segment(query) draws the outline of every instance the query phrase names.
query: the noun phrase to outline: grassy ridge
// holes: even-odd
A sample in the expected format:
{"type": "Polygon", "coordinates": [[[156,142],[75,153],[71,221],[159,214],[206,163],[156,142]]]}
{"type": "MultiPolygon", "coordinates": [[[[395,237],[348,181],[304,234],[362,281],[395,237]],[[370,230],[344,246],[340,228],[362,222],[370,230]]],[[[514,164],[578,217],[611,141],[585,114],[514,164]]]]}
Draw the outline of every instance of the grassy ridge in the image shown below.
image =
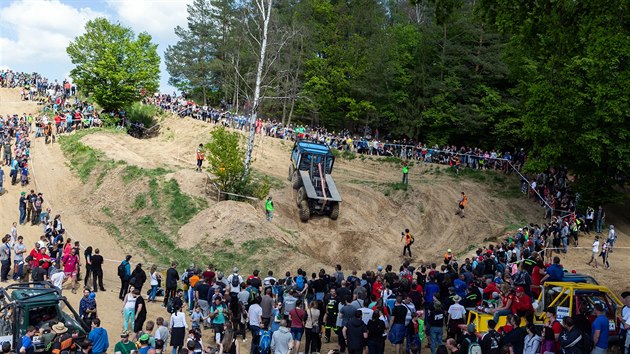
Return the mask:
{"type": "MultiPolygon", "coordinates": [[[[175,260],[182,268],[192,263],[200,265],[212,262],[220,269],[228,269],[236,265],[248,267],[272,265],[264,260],[257,260],[257,255],[283,246],[269,238],[248,241],[237,245],[197,245],[189,249],[178,247],[177,236],[180,228],[187,223],[202,210],[208,207],[206,199],[184,194],[175,179],[166,179],[165,175],[173,171],[162,168],[148,169],[109,159],[101,152],[86,145],[80,141],[85,135],[101,131],[116,132],[110,129],[92,129],[77,132],[71,135],[61,137],[59,142],[72,170],[76,172],[82,182],[93,185],[95,193],[102,193],[98,188],[113,179],[120,188],[129,188],[128,197],[122,203],[112,199],[112,205],[101,206],[102,219],[99,223],[109,234],[126,248],[139,250],[150,261],[165,265],[175,260]],[[204,252],[205,249],[213,249],[212,253],[204,252]]],[[[270,178],[256,171],[256,177],[280,189],[284,185],[284,181],[270,178]]]]}

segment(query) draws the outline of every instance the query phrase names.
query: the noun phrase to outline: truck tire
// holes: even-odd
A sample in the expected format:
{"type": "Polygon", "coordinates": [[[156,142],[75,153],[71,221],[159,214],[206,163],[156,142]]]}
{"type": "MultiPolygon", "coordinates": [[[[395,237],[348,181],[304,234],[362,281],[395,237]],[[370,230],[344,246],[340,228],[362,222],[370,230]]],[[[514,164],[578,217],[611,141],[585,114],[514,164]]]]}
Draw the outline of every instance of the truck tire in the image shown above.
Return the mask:
{"type": "Polygon", "coordinates": [[[288,178],[288,180],[291,181],[293,176],[294,168],[293,164],[292,166],[291,164],[289,167],[288,178]]]}
{"type": "Polygon", "coordinates": [[[334,203],[331,207],[331,208],[330,218],[333,220],[337,220],[339,216],[340,208],[340,206],[338,202],[334,202],[334,203]]]}
{"type": "Polygon", "coordinates": [[[310,208],[307,201],[306,200],[302,200],[300,204],[299,215],[300,213],[300,220],[303,222],[307,222],[310,218],[310,208]]]}
{"type": "Polygon", "coordinates": [[[297,190],[298,189],[302,186],[302,181],[298,171],[294,171],[292,177],[292,185],[293,189],[297,190]]]}
{"type": "Polygon", "coordinates": [[[297,206],[299,207],[302,201],[307,199],[305,188],[302,186],[297,192],[296,203],[297,201],[297,206]]]}

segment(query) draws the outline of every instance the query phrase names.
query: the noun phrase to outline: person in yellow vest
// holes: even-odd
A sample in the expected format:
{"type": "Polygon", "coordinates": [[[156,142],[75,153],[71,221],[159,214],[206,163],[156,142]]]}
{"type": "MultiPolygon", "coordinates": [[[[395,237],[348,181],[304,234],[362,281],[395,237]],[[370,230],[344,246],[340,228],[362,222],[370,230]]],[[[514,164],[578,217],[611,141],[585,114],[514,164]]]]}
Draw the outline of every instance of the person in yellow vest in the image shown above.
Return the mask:
{"type": "Polygon", "coordinates": [[[402,174],[403,174],[402,179],[402,183],[404,184],[408,184],[408,174],[409,168],[407,162],[405,162],[403,163],[402,174]]]}
{"type": "Polygon", "coordinates": [[[269,196],[266,201],[265,203],[266,217],[268,222],[271,222],[273,218],[274,207],[273,202],[272,196],[269,196]]]}
{"type": "Polygon", "coordinates": [[[203,144],[199,144],[199,146],[196,151],[196,161],[197,165],[196,170],[199,172],[203,171],[202,170],[202,164],[205,158],[205,156],[203,148],[203,144]]]}
{"type": "Polygon", "coordinates": [[[463,218],[465,217],[464,212],[467,202],[467,197],[464,192],[461,192],[461,197],[458,202],[458,209],[456,213],[457,216],[458,214],[463,218]]]}

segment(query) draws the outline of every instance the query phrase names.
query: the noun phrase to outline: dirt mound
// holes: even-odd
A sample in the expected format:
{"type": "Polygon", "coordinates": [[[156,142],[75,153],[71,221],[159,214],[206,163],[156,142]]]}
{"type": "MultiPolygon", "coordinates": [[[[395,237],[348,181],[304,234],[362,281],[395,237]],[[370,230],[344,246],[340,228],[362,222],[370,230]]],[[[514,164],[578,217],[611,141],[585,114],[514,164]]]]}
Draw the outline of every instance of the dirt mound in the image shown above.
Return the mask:
{"type": "Polygon", "coordinates": [[[25,101],[21,100],[20,94],[20,90],[18,89],[0,88],[0,115],[4,117],[8,114],[18,114],[22,115],[23,113],[32,114],[36,113],[39,108],[35,102],[31,101],[25,101]]]}

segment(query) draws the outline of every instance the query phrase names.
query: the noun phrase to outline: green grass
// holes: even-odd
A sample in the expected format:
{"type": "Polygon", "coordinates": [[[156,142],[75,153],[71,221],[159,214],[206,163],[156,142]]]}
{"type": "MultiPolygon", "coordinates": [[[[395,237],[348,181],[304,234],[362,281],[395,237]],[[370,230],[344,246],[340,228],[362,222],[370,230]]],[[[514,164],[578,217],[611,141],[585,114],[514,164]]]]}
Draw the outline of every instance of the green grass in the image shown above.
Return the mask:
{"type": "Polygon", "coordinates": [[[171,172],[173,172],[160,167],[153,169],[147,169],[140,167],[132,165],[128,165],[124,167],[121,173],[121,176],[124,183],[128,183],[143,177],[157,177],[162,176],[171,172]]]}
{"type": "Polygon", "coordinates": [[[159,199],[159,185],[156,179],[157,178],[151,178],[148,184],[149,188],[149,192],[148,192],[151,202],[152,207],[157,208],[159,208],[160,204],[159,199]]]}
{"type": "Polygon", "coordinates": [[[182,225],[186,223],[195,215],[204,208],[207,207],[207,202],[201,198],[194,198],[182,192],[176,180],[172,179],[163,183],[162,193],[168,201],[167,207],[169,215],[177,224],[182,225]]]}
{"type": "MultiPolygon", "coordinates": [[[[141,236],[138,242],[138,246],[144,249],[152,256],[158,259],[164,264],[170,264],[170,262],[175,261],[180,265],[186,265],[191,262],[190,252],[177,246],[174,240],[164,232],[160,228],[152,216],[148,215],[142,217],[137,220],[134,230],[141,236]]],[[[208,259],[205,256],[198,260],[203,263],[207,263],[208,259]]]]}
{"type": "Polygon", "coordinates": [[[478,182],[485,182],[488,176],[488,171],[477,170],[469,168],[460,167],[458,176],[454,167],[449,167],[446,171],[451,177],[458,178],[464,178],[472,180],[478,182]]]}
{"type": "Polygon", "coordinates": [[[108,222],[103,224],[104,227],[108,234],[115,238],[117,240],[122,240],[122,233],[118,227],[113,223],[112,222],[108,222]]]}
{"type": "Polygon", "coordinates": [[[113,217],[113,214],[110,208],[106,206],[103,206],[101,210],[103,213],[104,214],[109,217],[113,217]]]}
{"type": "Polygon", "coordinates": [[[281,189],[285,187],[286,183],[283,179],[267,174],[256,169],[252,169],[251,174],[252,178],[253,178],[269,185],[270,189],[281,189]]]}
{"type": "Polygon", "coordinates": [[[90,176],[99,163],[103,155],[102,153],[84,144],[79,140],[91,130],[83,130],[77,132],[74,134],[60,137],[59,142],[62,150],[69,160],[70,166],[77,174],[79,178],[83,183],[87,182],[90,176]]]}
{"type": "Polygon", "coordinates": [[[144,193],[139,193],[136,197],[133,204],[132,208],[135,210],[139,210],[144,209],[147,205],[147,195],[144,193]]]}
{"type": "Polygon", "coordinates": [[[248,240],[244,242],[241,246],[244,252],[247,256],[251,256],[258,252],[260,252],[267,248],[272,246],[274,242],[271,238],[264,238],[262,239],[248,240]]]}

